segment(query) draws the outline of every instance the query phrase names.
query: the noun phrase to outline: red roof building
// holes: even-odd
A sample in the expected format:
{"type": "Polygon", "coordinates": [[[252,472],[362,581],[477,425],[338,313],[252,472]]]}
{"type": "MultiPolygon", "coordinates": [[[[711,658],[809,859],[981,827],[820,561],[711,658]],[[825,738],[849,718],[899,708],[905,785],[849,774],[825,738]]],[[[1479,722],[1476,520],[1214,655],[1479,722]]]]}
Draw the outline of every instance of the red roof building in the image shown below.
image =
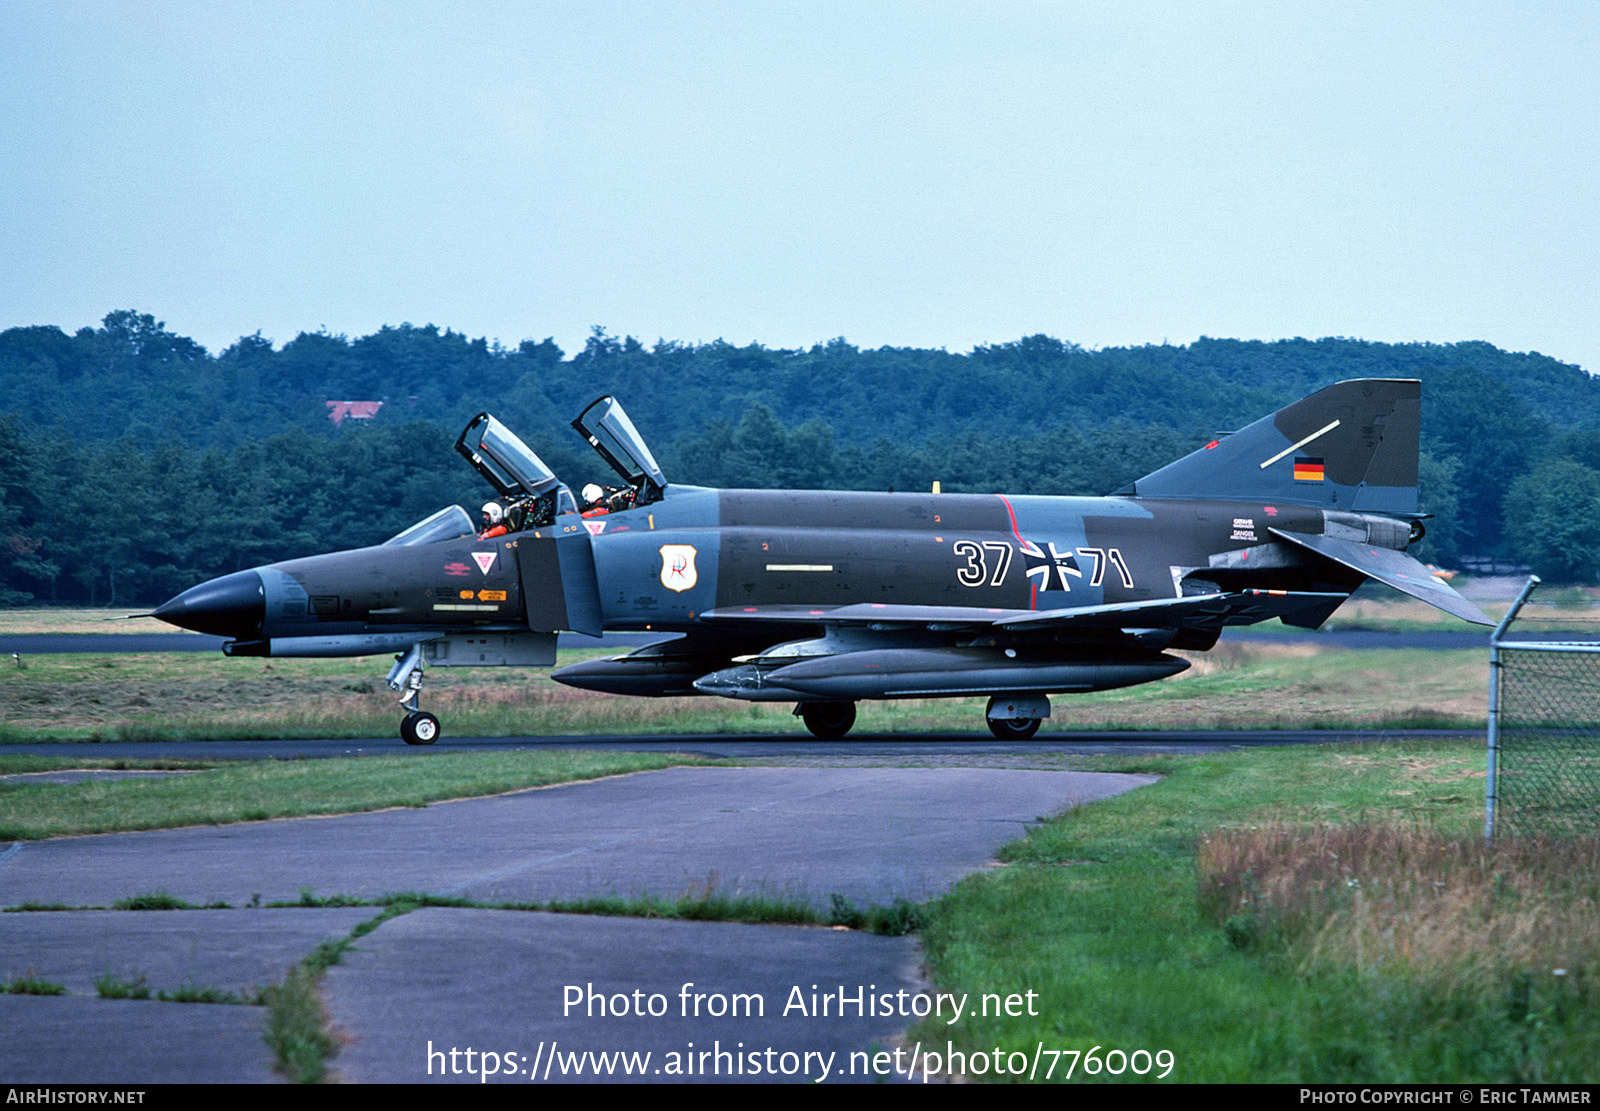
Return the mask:
{"type": "Polygon", "coordinates": [[[341,424],[346,418],[362,420],[374,418],[383,405],[384,401],[339,401],[329,400],[325,402],[329,412],[329,419],[336,425],[341,424]]]}

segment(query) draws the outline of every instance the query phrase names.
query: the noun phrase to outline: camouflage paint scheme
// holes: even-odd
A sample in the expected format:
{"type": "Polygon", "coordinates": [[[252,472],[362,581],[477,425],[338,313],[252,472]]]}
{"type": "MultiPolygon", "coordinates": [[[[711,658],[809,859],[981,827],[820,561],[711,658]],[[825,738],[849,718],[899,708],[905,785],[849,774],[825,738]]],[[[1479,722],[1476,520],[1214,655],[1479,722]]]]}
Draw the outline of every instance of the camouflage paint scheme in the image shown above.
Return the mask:
{"type": "Polygon", "coordinates": [[[385,545],[274,564],[200,584],[155,611],[169,622],[231,637],[230,654],[311,655],[403,653],[389,681],[406,694],[408,741],[417,715],[438,726],[415,705],[423,665],[552,663],[556,632],[646,631],[677,635],[629,654],[565,667],[553,677],[583,688],[646,696],[698,694],[792,703],[817,735],[840,736],[851,727],[856,699],[989,694],[989,726],[1000,736],[1029,736],[1049,710],[1048,695],[1150,682],[1189,666],[1166,649],[1207,650],[1225,627],[1271,619],[1316,628],[1370,576],[1473,622],[1489,624],[1484,615],[1404,552],[1421,533],[1416,492],[1421,387],[1415,381],[1361,380],[1331,385],[1104,498],[710,489],[667,483],[618,404],[603,397],[573,423],[628,482],[625,509],[579,515],[576,500],[526,447],[485,413],[470,423],[457,448],[529,519],[518,532],[476,540],[465,512],[446,510],[385,545]]]}

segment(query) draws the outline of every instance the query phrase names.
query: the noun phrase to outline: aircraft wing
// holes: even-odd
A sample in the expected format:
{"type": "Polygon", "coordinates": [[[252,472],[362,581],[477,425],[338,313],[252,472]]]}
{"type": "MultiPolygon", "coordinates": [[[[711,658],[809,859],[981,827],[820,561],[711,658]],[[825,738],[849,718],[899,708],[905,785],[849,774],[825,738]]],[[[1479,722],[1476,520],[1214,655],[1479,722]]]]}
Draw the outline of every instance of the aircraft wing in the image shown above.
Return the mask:
{"type": "Polygon", "coordinates": [[[865,626],[917,626],[938,629],[953,629],[991,626],[1004,619],[1028,616],[1034,611],[972,607],[855,603],[836,606],[777,605],[721,607],[701,613],[702,620],[717,621],[779,622],[865,626]]]}
{"type": "Polygon", "coordinates": [[[895,627],[914,626],[937,630],[977,629],[990,628],[1020,633],[1070,627],[1107,630],[1131,628],[1194,628],[1253,623],[1302,610],[1324,608],[1343,599],[1345,594],[1256,590],[1247,590],[1133,602],[1064,608],[1042,611],[991,608],[860,603],[838,606],[778,606],[722,607],[701,614],[703,620],[779,622],[867,627],[895,627]]]}
{"type": "Polygon", "coordinates": [[[1453,615],[1474,623],[1491,626],[1496,624],[1476,606],[1430,572],[1417,560],[1402,552],[1322,535],[1310,535],[1270,527],[1269,532],[1280,539],[1304,548],[1351,568],[1453,615]]]}
{"type": "Polygon", "coordinates": [[[1325,608],[1345,598],[1344,594],[1250,589],[1173,598],[1033,612],[996,621],[996,625],[1013,631],[1073,627],[1118,629],[1135,628],[1215,628],[1225,625],[1251,624],[1303,610],[1325,608]]]}

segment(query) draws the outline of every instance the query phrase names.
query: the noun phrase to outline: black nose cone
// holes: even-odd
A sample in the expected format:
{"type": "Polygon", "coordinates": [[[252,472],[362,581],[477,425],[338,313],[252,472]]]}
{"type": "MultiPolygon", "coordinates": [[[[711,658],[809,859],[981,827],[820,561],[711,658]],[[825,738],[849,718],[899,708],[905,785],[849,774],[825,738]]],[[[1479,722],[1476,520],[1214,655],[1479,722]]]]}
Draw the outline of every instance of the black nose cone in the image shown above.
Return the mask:
{"type": "Polygon", "coordinates": [[[157,608],[152,615],[176,626],[204,633],[238,639],[251,639],[259,636],[265,613],[264,584],[257,571],[249,570],[226,575],[190,588],[157,608]]]}

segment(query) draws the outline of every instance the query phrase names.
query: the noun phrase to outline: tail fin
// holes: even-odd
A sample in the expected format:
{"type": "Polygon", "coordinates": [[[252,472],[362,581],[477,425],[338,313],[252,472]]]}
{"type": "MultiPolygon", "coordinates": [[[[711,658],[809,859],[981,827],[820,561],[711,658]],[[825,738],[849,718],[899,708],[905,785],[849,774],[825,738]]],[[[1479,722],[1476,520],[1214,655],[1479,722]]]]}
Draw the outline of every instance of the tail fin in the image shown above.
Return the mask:
{"type": "Polygon", "coordinates": [[[1149,498],[1195,498],[1257,501],[1412,516],[1417,512],[1417,481],[1420,423],[1420,381],[1410,380],[1363,379],[1342,382],[1319,391],[1138,480],[1127,493],[1149,498]]]}

